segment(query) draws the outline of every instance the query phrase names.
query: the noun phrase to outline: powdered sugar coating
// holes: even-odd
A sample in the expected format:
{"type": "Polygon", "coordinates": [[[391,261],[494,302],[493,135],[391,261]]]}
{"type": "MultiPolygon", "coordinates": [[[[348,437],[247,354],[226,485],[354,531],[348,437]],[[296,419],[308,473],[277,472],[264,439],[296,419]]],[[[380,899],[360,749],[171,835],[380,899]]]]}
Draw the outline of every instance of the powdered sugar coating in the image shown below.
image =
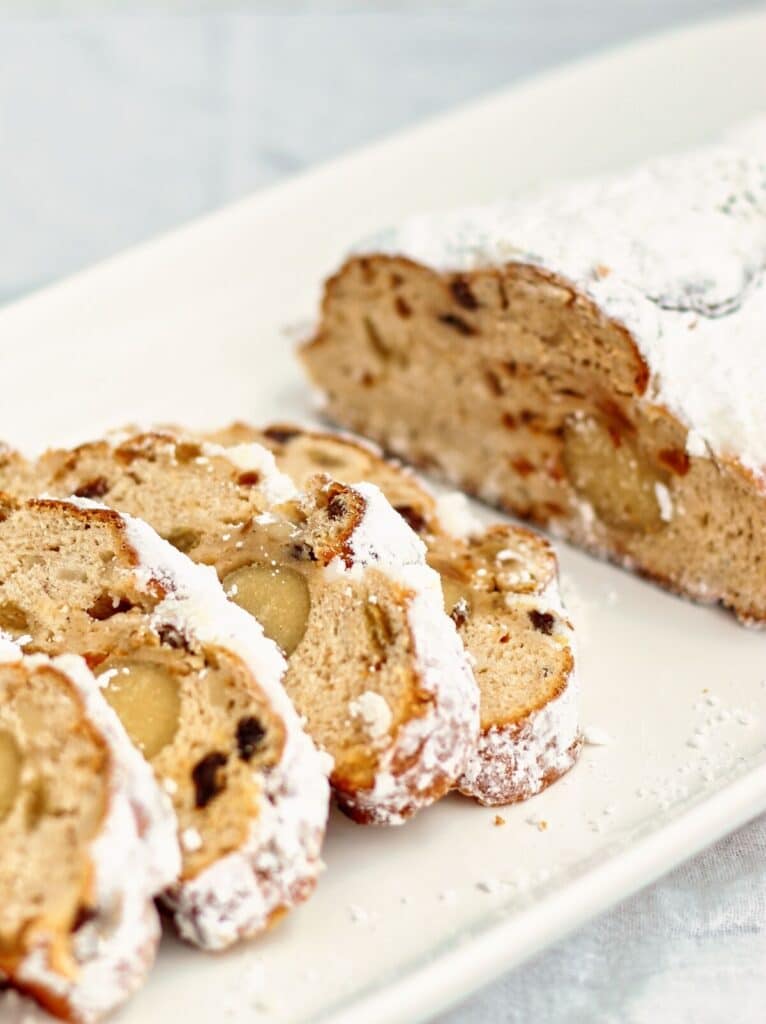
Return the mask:
{"type": "Polygon", "coordinates": [[[761,399],[766,387],[766,351],[761,341],[766,312],[766,148],[763,144],[765,118],[718,145],[683,155],[649,162],[627,175],[576,182],[536,195],[496,205],[411,218],[399,228],[364,243],[361,250],[400,254],[441,270],[461,271],[513,262],[537,265],[566,279],[631,332],[651,371],[646,400],[665,406],[717,454],[735,457],[761,476],[766,466],[766,436],[761,399]]]}
{"type": "Polygon", "coordinates": [[[436,500],[436,514],[442,528],[453,536],[466,539],[479,535],[483,530],[482,524],[472,511],[467,497],[461,492],[453,491],[438,496],[436,500]]]}
{"type": "MultiPolygon", "coordinates": [[[[109,748],[109,795],[106,814],[100,832],[88,850],[93,867],[93,916],[76,930],[71,949],[79,969],[75,978],[60,975],[50,964],[48,947],[44,941],[30,951],[13,976],[20,986],[53,994],[67,1004],[71,1019],[90,1024],[118,1006],[140,985],[154,959],[160,933],[159,921],[152,898],[179,875],[180,862],[175,815],[169,800],[157,784],[148,764],[132,745],[116,715],[104,699],[85,661],[71,654],[52,659],[42,655],[25,656],[22,663],[29,672],[48,666],[66,677],[84,700],[85,715],[109,748]]],[[[6,661],[13,660],[5,640],[6,661]]]]}
{"type": "Polygon", "coordinates": [[[393,715],[389,705],[383,696],[373,691],[364,691],[357,699],[349,701],[349,712],[351,716],[359,719],[373,743],[385,742],[393,719],[393,715]]]}
{"type": "Polygon", "coordinates": [[[0,664],[12,664],[21,661],[23,657],[23,651],[9,636],[0,631],[0,664]]]}
{"type": "Polygon", "coordinates": [[[203,452],[207,455],[214,455],[224,457],[242,471],[256,471],[259,475],[259,489],[270,504],[276,505],[298,497],[299,493],[293,481],[278,469],[273,454],[267,449],[256,443],[246,443],[225,447],[206,442],[203,446],[203,452]]]}
{"type": "MultiPolygon", "coordinates": [[[[217,950],[267,927],[274,913],[307,898],[321,869],[320,851],[328,814],[329,789],[321,757],[305,732],[280,682],[286,665],[275,644],[265,637],[257,620],[226,598],[213,568],[195,564],[157,535],[146,523],[122,513],[127,541],[140,560],[135,572],[140,587],[147,589],[153,580],[160,580],[168,595],[154,610],[151,623],[156,627],[170,625],[198,643],[227,649],[242,659],[284,726],[285,741],[281,759],[262,779],[264,798],[245,844],[199,873],[194,879],[173,885],[163,896],[183,937],[207,949],[217,950]]],[[[72,499],[80,508],[102,507],[85,499],[72,499]]]]}
{"type": "Polygon", "coordinates": [[[445,614],[439,575],[427,565],[423,543],[373,484],[361,483],[352,488],[365,499],[365,513],[348,542],[354,559],[350,570],[337,558],[327,567],[331,576],[348,574],[358,578],[369,567],[380,571],[410,591],[407,615],[416,655],[420,689],[432,696],[426,714],[409,720],[400,726],[388,747],[380,751],[373,787],[338,797],[351,815],[369,823],[398,824],[438,797],[460,776],[477,739],[479,726],[478,691],[464,650],[452,620],[445,614]]]}

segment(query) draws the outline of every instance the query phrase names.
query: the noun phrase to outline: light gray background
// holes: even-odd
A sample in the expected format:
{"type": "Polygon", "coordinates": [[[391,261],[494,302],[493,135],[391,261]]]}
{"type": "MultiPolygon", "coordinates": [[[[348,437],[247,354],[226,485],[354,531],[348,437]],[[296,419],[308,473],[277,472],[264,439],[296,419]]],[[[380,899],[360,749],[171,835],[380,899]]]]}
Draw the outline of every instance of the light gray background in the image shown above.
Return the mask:
{"type": "MultiPolygon", "coordinates": [[[[305,2],[218,4],[36,3],[0,3],[0,303],[306,166],[465,100],[571,58],[681,22],[750,6],[730,0],[523,0],[431,4],[408,0],[380,3],[305,2]]],[[[766,821],[760,820],[442,1018],[443,1024],[642,1022],[762,1024],[766,1016],[766,821]]]]}

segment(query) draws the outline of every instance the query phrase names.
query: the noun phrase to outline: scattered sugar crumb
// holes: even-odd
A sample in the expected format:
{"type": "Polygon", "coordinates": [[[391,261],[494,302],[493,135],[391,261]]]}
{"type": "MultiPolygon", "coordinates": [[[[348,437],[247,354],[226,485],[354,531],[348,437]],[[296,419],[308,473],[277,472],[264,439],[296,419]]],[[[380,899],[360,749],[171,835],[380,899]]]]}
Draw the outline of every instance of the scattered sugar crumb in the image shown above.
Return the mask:
{"type": "Polygon", "coordinates": [[[352,922],[357,923],[365,923],[369,922],[370,918],[369,912],[359,905],[355,904],[350,904],[348,910],[352,922]]]}
{"type": "Polygon", "coordinates": [[[449,904],[454,904],[457,899],[457,892],[453,889],[445,889],[440,892],[438,896],[440,901],[449,904]]]}
{"type": "Polygon", "coordinates": [[[199,850],[203,845],[203,840],[198,830],[193,827],[187,827],[181,834],[181,845],[184,850],[189,853],[193,853],[199,850]]]}
{"type": "Polygon", "coordinates": [[[525,819],[527,824],[535,827],[542,832],[548,830],[549,824],[547,820],[535,815],[530,815],[525,819]]]}
{"type": "Polygon", "coordinates": [[[96,680],[100,688],[106,688],[109,682],[114,676],[118,674],[118,669],[113,668],[106,670],[97,676],[96,680]]]}
{"type": "Polygon", "coordinates": [[[660,482],[656,482],[654,486],[655,495],[659,506],[660,518],[665,522],[670,522],[673,517],[673,505],[671,496],[667,487],[660,482]]]}
{"type": "Polygon", "coordinates": [[[373,740],[380,740],[386,736],[393,720],[393,714],[386,700],[380,694],[367,690],[357,698],[349,702],[349,711],[352,717],[361,719],[363,725],[367,732],[373,740]]]}
{"type": "Polygon", "coordinates": [[[583,734],[583,738],[586,745],[593,746],[607,746],[613,742],[613,738],[607,731],[600,727],[595,725],[590,725],[585,727],[583,734]]]}
{"type": "Polygon", "coordinates": [[[174,779],[167,777],[162,780],[162,784],[163,788],[167,794],[172,796],[176,794],[178,790],[178,786],[174,779]]]}
{"type": "Polygon", "coordinates": [[[476,888],[485,893],[490,895],[494,895],[502,891],[503,885],[499,880],[490,878],[488,879],[483,879],[476,883],[476,888]]]}

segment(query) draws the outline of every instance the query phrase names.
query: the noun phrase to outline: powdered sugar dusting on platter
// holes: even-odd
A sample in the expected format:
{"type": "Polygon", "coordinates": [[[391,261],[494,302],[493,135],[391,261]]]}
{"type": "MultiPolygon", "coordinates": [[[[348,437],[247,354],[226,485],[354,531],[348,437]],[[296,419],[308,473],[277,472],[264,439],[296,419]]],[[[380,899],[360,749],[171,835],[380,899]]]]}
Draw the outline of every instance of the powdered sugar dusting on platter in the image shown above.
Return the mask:
{"type": "MultiPolygon", "coordinates": [[[[226,598],[213,568],[195,564],[161,538],[147,524],[123,513],[127,541],[138,554],[139,564],[135,571],[141,586],[147,588],[158,579],[168,591],[163,601],[155,608],[151,619],[156,626],[171,625],[200,644],[226,648],[242,659],[285,726],[285,743],[280,762],[263,778],[264,798],[244,844],[188,881],[172,887],[164,896],[184,937],[208,949],[220,949],[267,926],[272,914],[307,897],[321,869],[320,850],[328,813],[329,789],[321,757],[298,721],[298,717],[281,684],[285,663],[275,644],[266,638],[255,619],[226,598]]],[[[73,501],[81,508],[104,507],[83,498],[73,501]]]]}
{"type": "Polygon", "coordinates": [[[52,659],[40,654],[17,660],[30,672],[49,667],[67,678],[84,701],[85,714],[107,744],[110,753],[108,809],[101,828],[88,852],[94,869],[93,913],[72,938],[72,952],[79,971],[75,977],[65,976],[53,968],[43,936],[14,974],[18,983],[49,992],[68,1004],[72,1018],[90,1024],[123,1002],[138,987],[152,963],[160,935],[159,921],[152,898],[177,878],[180,868],[175,815],[169,800],[157,784],[149,765],[132,745],[116,715],[104,699],[85,661],[71,654],[52,659]]]}
{"type": "Polygon", "coordinates": [[[766,155],[764,118],[729,136],[728,142],[680,156],[651,161],[626,176],[591,179],[492,206],[418,216],[358,247],[358,251],[376,251],[403,255],[441,270],[461,271],[511,262],[534,264],[565,278],[632,333],[651,370],[647,399],[667,407],[718,454],[735,457],[762,476],[766,465],[766,437],[761,399],[766,387],[766,351],[762,343],[766,309],[766,155]]]}

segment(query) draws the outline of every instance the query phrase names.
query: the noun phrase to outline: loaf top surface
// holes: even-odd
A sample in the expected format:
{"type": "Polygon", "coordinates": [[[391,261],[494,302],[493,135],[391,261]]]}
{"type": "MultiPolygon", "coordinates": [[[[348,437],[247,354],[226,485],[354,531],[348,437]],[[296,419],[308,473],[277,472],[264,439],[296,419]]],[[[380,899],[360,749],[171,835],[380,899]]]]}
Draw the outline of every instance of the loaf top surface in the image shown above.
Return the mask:
{"type": "Polygon", "coordinates": [[[647,398],[665,406],[689,428],[689,454],[733,456],[761,477],[766,476],[766,426],[762,413],[762,395],[766,387],[766,350],[762,340],[766,316],[766,115],[736,129],[722,143],[677,156],[653,160],[624,175],[579,181],[490,206],[416,216],[357,247],[356,252],[401,255],[439,270],[463,272],[510,263],[532,264],[569,280],[608,316],[625,325],[637,343],[651,373],[647,398]]]}

